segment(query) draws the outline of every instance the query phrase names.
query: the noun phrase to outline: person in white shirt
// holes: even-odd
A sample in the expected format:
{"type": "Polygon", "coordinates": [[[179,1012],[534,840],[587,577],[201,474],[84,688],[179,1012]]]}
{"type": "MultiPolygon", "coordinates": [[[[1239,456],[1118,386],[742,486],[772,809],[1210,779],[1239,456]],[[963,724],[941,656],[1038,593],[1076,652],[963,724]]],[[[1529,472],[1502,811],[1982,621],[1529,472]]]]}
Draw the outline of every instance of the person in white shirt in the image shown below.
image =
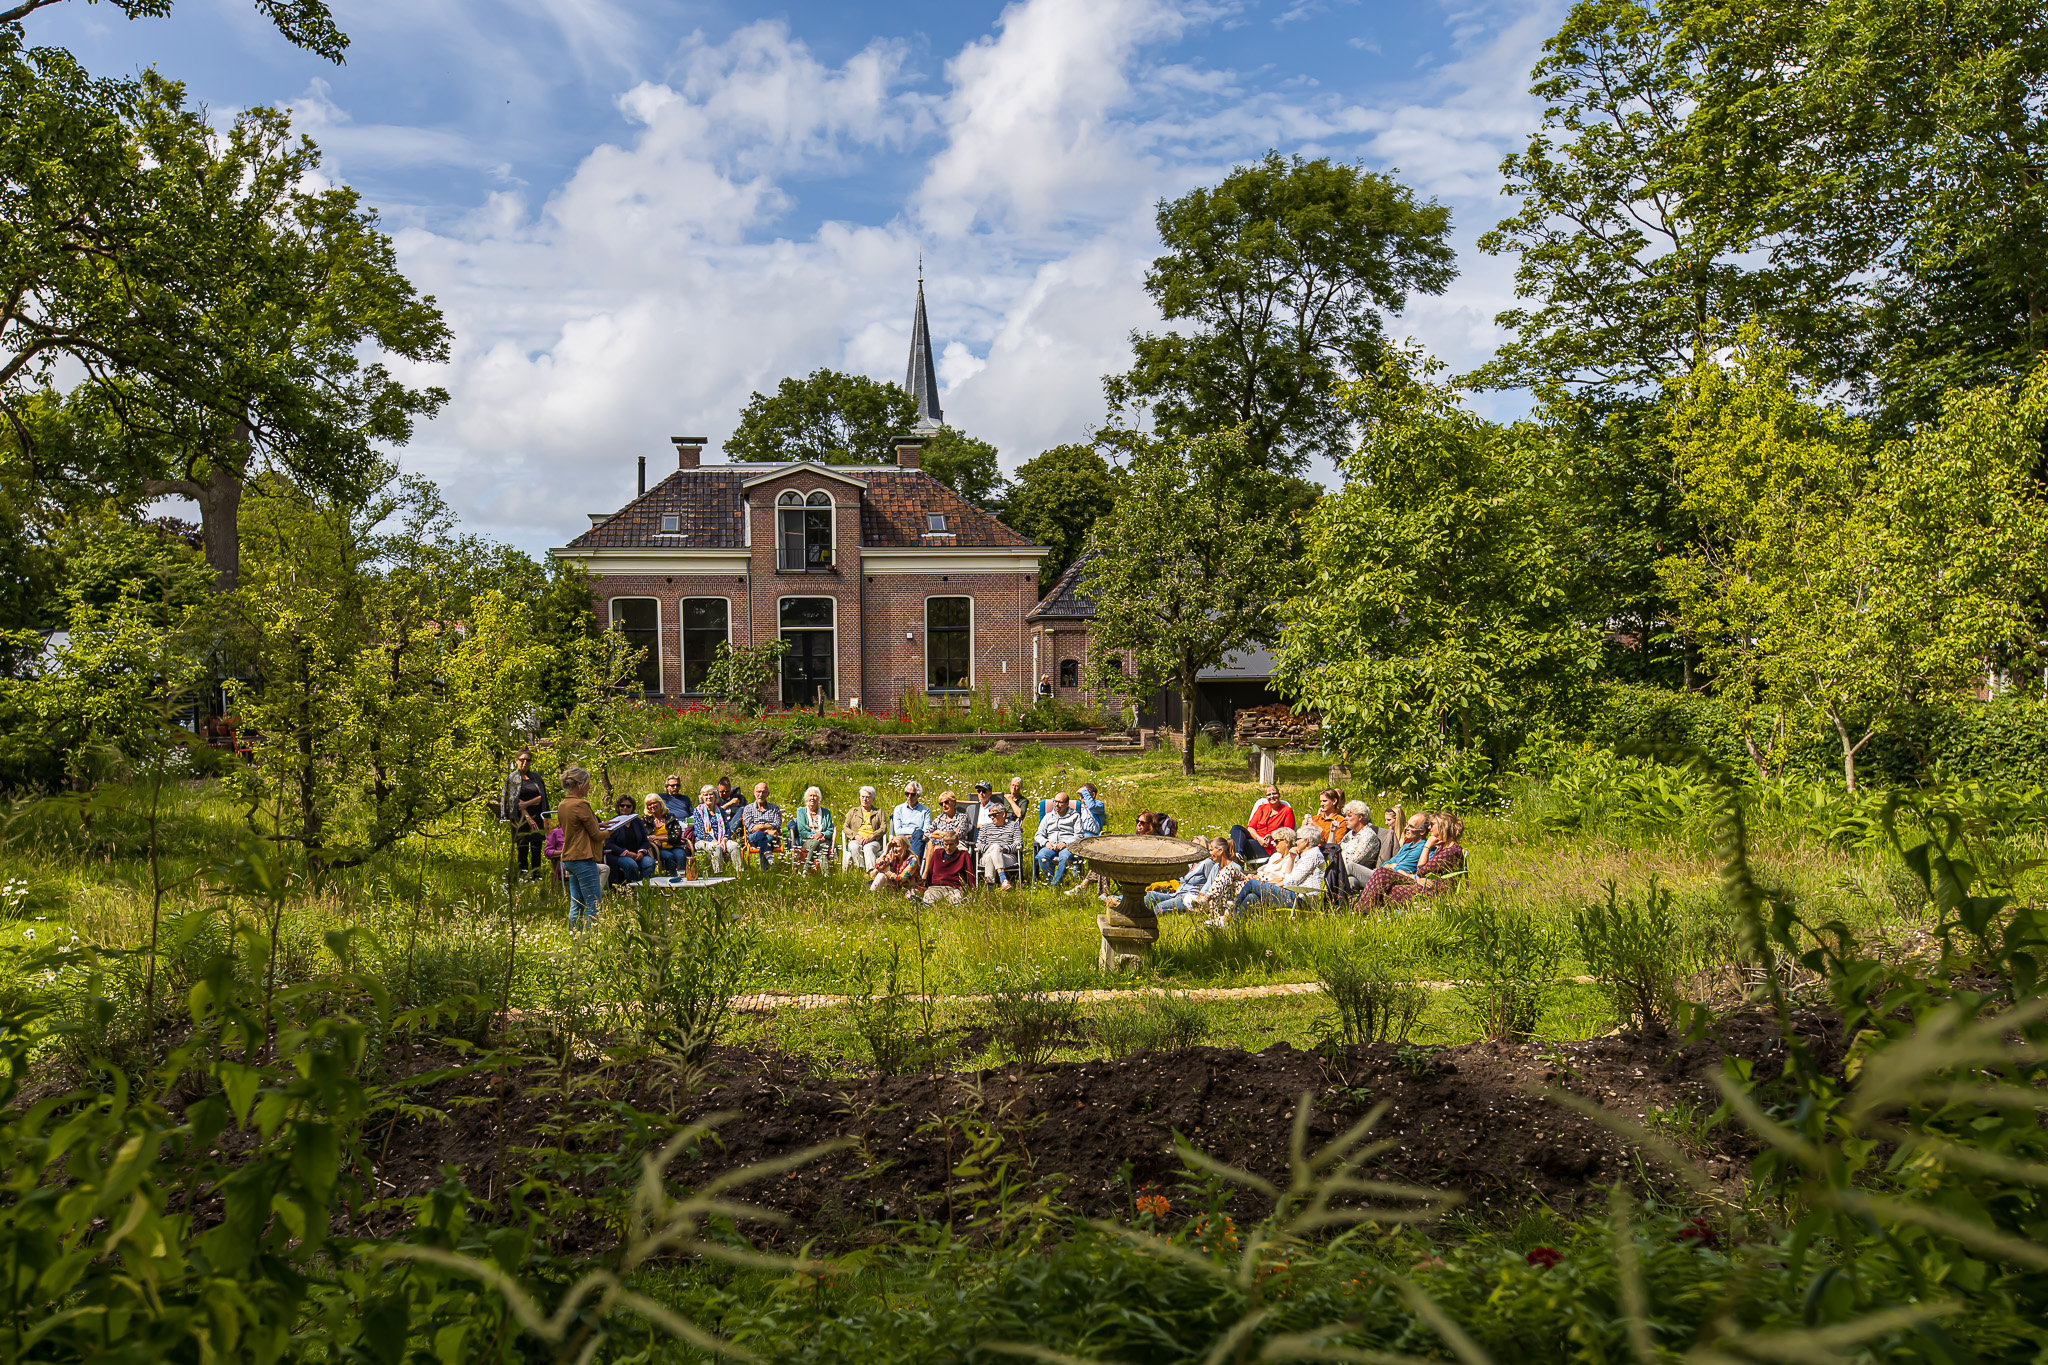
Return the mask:
{"type": "Polygon", "coordinates": [[[913,780],[904,786],[905,800],[891,812],[890,835],[907,839],[913,852],[921,867],[926,843],[932,827],[932,810],[921,802],[922,785],[913,780]]]}
{"type": "Polygon", "coordinates": [[[1073,844],[1095,832],[1092,821],[1085,812],[1070,802],[1067,793],[1059,792],[1054,796],[1051,805],[1041,818],[1034,841],[1034,859],[1041,876],[1049,878],[1049,885],[1057,887],[1069,868],[1073,844]]]}
{"type": "Polygon", "coordinates": [[[1231,914],[1240,915],[1253,903],[1269,903],[1291,908],[1320,889],[1324,860],[1320,845],[1322,832],[1313,825],[1298,832],[1275,831],[1276,851],[1273,857],[1261,870],[1260,876],[1247,881],[1239,893],[1231,914]]]}

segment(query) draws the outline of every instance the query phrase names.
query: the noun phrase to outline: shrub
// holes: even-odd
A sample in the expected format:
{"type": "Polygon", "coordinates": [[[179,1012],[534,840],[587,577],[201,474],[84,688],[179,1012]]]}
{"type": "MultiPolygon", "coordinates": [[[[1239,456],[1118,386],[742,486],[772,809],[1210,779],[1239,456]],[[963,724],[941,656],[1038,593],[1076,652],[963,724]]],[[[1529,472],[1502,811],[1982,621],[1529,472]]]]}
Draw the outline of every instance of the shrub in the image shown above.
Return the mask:
{"type": "Polygon", "coordinates": [[[1556,935],[1532,919],[1505,912],[1481,895],[1449,908],[1447,927],[1451,936],[1450,953],[1463,980],[1457,990],[1457,1007],[1467,1023],[1487,1039],[1516,1041],[1531,1037],[1556,989],[1562,951],[1556,935]]]}
{"type": "Polygon", "coordinates": [[[984,1018],[998,1053],[1027,1067],[1045,1063],[1060,1040],[1075,1032],[1080,1007],[1074,993],[1048,990],[1041,977],[1012,979],[1003,975],[985,989],[984,1018]]]}
{"type": "Polygon", "coordinates": [[[1214,1025],[1207,1007],[1176,992],[1146,994],[1105,1011],[1094,1020],[1092,1030],[1096,1038],[1111,1056],[1120,1057],[1147,1050],[1171,1050],[1195,1046],[1210,1034],[1214,1025]]]}
{"type": "Polygon", "coordinates": [[[632,1007],[632,1020],[646,1045],[676,1054],[685,1062],[700,1061],[725,1031],[732,1000],[752,973],[758,947],[758,930],[753,921],[741,918],[732,897],[715,893],[669,893],[641,885],[628,897],[629,910],[612,925],[604,956],[617,987],[632,1007]]]}
{"type": "Polygon", "coordinates": [[[891,943],[886,966],[863,950],[856,953],[852,965],[852,989],[845,999],[850,1018],[874,1069],[882,1076],[892,1076],[922,1069],[938,1058],[930,997],[914,998],[904,988],[900,945],[891,943]]]}
{"type": "Polygon", "coordinates": [[[1675,1021],[1678,985],[1695,970],[1697,960],[1689,935],[1685,934],[1672,912],[1672,893],[1653,876],[1642,901],[1619,899],[1616,883],[1610,878],[1604,885],[1605,899],[1575,911],[1573,919],[1583,957],[1618,1022],[1660,1034],[1675,1021]]]}
{"type": "Polygon", "coordinates": [[[1341,952],[1329,952],[1318,962],[1316,974],[1336,1009],[1344,1042],[1351,1044],[1405,1040],[1427,1004],[1427,989],[1410,982],[1393,980],[1379,967],[1364,966],[1341,952]]]}

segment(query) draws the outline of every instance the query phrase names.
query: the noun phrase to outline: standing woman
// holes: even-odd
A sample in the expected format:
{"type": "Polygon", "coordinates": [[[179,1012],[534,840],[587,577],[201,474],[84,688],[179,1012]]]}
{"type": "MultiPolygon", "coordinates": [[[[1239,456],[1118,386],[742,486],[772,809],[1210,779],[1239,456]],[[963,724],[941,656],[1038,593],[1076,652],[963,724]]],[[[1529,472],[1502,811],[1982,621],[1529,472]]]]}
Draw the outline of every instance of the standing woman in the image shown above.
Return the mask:
{"type": "Polygon", "coordinates": [[[515,770],[508,778],[507,791],[519,875],[537,879],[541,874],[544,859],[542,847],[546,833],[547,789],[543,779],[532,769],[532,756],[529,750],[521,750],[517,756],[515,770]]]}
{"type": "Polygon", "coordinates": [[[590,773],[579,765],[565,770],[561,776],[564,798],[558,811],[559,824],[563,832],[562,868],[570,896],[569,923],[573,929],[595,918],[602,887],[599,868],[605,841],[605,834],[588,802],[590,773]]]}
{"type": "Polygon", "coordinates": [[[862,872],[871,874],[881,857],[889,818],[876,806],[877,792],[873,786],[861,786],[859,793],[859,805],[847,818],[847,842],[844,862],[846,866],[858,865],[862,872]]]}

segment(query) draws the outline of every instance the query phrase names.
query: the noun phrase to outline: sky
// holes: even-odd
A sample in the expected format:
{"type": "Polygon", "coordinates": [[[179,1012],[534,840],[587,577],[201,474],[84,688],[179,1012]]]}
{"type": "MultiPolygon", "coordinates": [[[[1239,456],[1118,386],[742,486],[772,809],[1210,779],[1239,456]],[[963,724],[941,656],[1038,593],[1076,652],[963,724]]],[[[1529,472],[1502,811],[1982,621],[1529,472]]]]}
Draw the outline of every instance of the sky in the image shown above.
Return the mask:
{"type": "Polygon", "coordinates": [[[467,528],[541,553],[632,496],[638,455],[655,475],[672,467],[671,435],[727,436],[750,394],[823,366],[903,381],[920,253],[947,422],[998,446],[1007,470],[1051,445],[1085,439],[1105,415],[1101,376],[1128,367],[1130,331],[1160,325],[1143,287],[1158,201],[1216,180],[1269,150],[1357,161],[1450,206],[1461,275],[1442,296],[1416,298],[1388,324],[1462,371],[1484,360],[1501,338],[1492,318],[1512,302],[1512,262],[1478,252],[1475,239],[1508,212],[1496,168],[1539,124],[1526,73],[1564,13],[1563,0],[1409,0],[1030,0],[732,6],[681,0],[335,0],[335,16],[352,41],[341,67],[290,47],[246,0],[178,0],[168,17],[130,22],[113,5],[71,2],[30,17],[30,41],[65,46],[101,75],[156,67],[220,117],[260,103],[285,107],[325,154],[322,174],[355,187],[379,212],[410,278],[441,305],[457,338],[448,364],[399,371],[450,391],[451,401],[397,457],[440,483],[467,528]]]}

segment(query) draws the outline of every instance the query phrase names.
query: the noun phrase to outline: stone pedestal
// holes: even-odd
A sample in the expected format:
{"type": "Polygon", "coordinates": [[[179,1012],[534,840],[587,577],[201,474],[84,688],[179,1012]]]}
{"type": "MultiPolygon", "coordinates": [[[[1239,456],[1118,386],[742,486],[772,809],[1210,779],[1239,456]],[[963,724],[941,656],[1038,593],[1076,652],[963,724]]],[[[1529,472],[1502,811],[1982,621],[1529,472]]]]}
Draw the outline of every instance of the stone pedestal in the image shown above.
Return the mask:
{"type": "Polygon", "coordinates": [[[1098,926],[1101,936],[1099,967],[1105,972],[1118,972],[1139,969],[1149,964],[1153,947],[1158,937],[1156,926],[1150,929],[1111,923],[1113,912],[1098,916],[1098,926]]]}

